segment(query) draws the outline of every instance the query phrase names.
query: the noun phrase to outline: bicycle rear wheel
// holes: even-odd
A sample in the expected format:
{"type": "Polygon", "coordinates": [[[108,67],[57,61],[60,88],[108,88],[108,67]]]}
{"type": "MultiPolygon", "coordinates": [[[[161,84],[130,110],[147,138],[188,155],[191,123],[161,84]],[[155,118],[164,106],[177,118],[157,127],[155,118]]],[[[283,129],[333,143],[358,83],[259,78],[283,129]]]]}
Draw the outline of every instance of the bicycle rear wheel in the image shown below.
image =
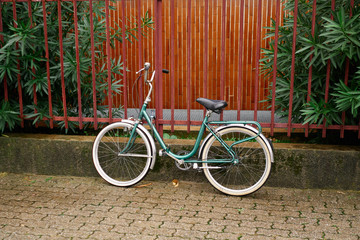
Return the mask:
{"type": "MultiPolygon", "coordinates": [[[[238,163],[203,163],[204,172],[206,177],[213,186],[220,191],[226,194],[238,196],[242,196],[250,194],[256,191],[262,187],[268,178],[271,170],[271,161],[270,152],[264,140],[260,137],[256,137],[255,139],[238,144],[233,147],[238,163]]],[[[223,159],[232,160],[232,157],[228,151],[218,142],[213,135],[205,144],[202,156],[203,161],[210,160],[223,159]]],[[[223,139],[229,146],[236,141],[257,135],[254,132],[241,126],[230,126],[219,131],[217,135],[223,139]]]]}
{"type": "Polygon", "coordinates": [[[152,161],[152,152],[150,142],[144,133],[138,128],[136,130],[136,137],[129,143],[132,125],[126,123],[118,122],[105,127],[98,135],[95,140],[93,147],[93,161],[96,169],[102,178],[111,184],[124,187],[132,186],[142,180],[148,172],[152,161]]]}

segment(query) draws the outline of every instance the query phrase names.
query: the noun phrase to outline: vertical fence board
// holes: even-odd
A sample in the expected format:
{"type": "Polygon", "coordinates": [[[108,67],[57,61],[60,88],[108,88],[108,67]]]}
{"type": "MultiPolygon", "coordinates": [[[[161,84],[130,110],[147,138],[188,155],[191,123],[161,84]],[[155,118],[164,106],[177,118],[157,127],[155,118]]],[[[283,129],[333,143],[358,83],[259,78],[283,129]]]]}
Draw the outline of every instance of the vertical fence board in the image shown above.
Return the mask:
{"type": "MultiPolygon", "coordinates": [[[[3,22],[2,18],[3,20],[2,13],[2,6],[3,4],[1,0],[0,3],[0,40],[2,45],[4,42],[4,37],[2,33],[3,31],[3,22]]],[[[7,76],[5,75],[3,80],[4,92],[4,99],[7,103],[8,99],[8,93],[7,80],[7,76]]]]}
{"type": "Polygon", "coordinates": [[[170,13],[171,18],[170,37],[170,53],[171,55],[170,66],[171,86],[170,84],[171,92],[171,131],[174,132],[174,118],[175,110],[174,112],[175,106],[175,87],[174,83],[175,75],[174,77],[175,71],[175,22],[175,5],[174,0],[171,0],[170,13]]]}
{"type": "Polygon", "coordinates": [[[262,7],[262,0],[259,0],[257,8],[258,8],[257,15],[257,22],[256,29],[257,27],[256,36],[256,54],[255,58],[256,60],[255,68],[256,66],[255,73],[255,78],[254,97],[254,120],[257,121],[258,101],[259,81],[259,76],[260,70],[259,72],[260,64],[260,51],[261,45],[260,47],[261,41],[261,31],[262,25],[261,27],[262,7]]]}
{"type": "Polygon", "coordinates": [[[59,33],[60,61],[61,81],[62,95],[63,109],[64,113],[65,129],[68,129],[68,119],[67,114],[66,95],[65,88],[64,69],[64,60],[63,45],[63,41],[62,22],[61,5],[61,1],[59,0],[57,1],[58,15],[59,33]]]}
{"type": "Polygon", "coordinates": [[[109,4],[109,0],[105,0],[105,9],[106,33],[106,45],[107,65],[107,79],[108,89],[107,93],[108,95],[108,99],[109,123],[112,123],[112,92],[111,85],[112,81],[111,76],[112,78],[111,69],[111,65],[110,38],[110,21],[109,4]]]}
{"type": "Polygon", "coordinates": [[[127,53],[126,49],[125,30],[126,27],[125,22],[126,21],[125,14],[125,1],[122,1],[121,4],[121,9],[122,15],[121,19],[122,23],[121,27],[122,41],[122,49],[123,69],[123,90],[124,96],[123,100],[124,110],[124,118],[126,118],[128,117],[127,113],[128,103],[128,90],[127,71],[127,53]]]}
{"type": "Polygon", "coordinates": [[[46,67],[47,77],[48,97],[49,110],[50,122],[50,127],[52,130],[53,126],[53,120],[52,101],[51,87],[50,70],[50,62],[49,55],[48,40],[47,21],[46,5],[45,0],[42,0],[43,17],[44,25],[44,31],[45,49],[46,67]]]}
{"type": "MultiPolygon", "coordinates": [[[[346,86],[348,85],[349,71],[350,61],[348,57],[346,57],[345,64],[345,73],[344,82],[346,86]]],[[[345,112],[342,112],[342,114],[341,119],[343,124],[341,125],[340,134],[340,138],[344,138],[344,134],[345,116],[345,112]]],[[[351,0],[350,3],[350,18],[352,18],[353,12],[352,14],[352,10],[354,6],[354,0],[351,0]]]]}
{"type": "MultiPolygon", "coordinates": [[[[311,94],[312,76],[312,72],[313,68],[312,64],[309,68],[308,77],[308,86],[307,99],[307,103],[309,103],[311,99],[311,94]]],[[[312,19],[312,27],[311,32],[313,38],[315,35],[316,16],[316,5],[317,1],[315,0],[313,0],[312,19]]],[[[306,124],[305,132],[305,136],[308,137],[309,131],[309,124],[306,124]]],[[[309,63],[311,63],[313,58],[313,54],[311,54],[309,59],[309,63]]],[[[310,51],[313,51],[314,48],[312,47],[311,46],[310,51]]]]}
{"type": "MultiPolygon", "coordinates": [[[[90,26],[91,38],[90,37],[91,45],[91,70],[92,78],[93,102],[94,122],[94,129],[96,130],[98,126],[97,112],[97,108],[96,89],[96,81],[95,62],[95,56],[94,37],[93,8],[93,0],[89,0],[90,26]]],[[[42,0],[44,1],[46,0],[42,0]]]]}
{"type": "MultiPolygon", "coordinates": [[[[328,102],[329,84],[330,82],[331,66],[331,61],[330,58],[327,62],[326,83],[325,81],[325,100],[324,98],[325,104],[328,102]]],[[[325,118],[323,122],[322,133],[322,137],[325,138],[326,136],[326,120],[325,118]]],[[[332,12],[333,11],[335,11],[335,0],[332,0],[331,5],[332,12]]],[[[335,19],[334,18],[333,14],[331,12],[331,20],[335,19]]]]}
{"type": "MultiPolygon", "coordinates": [[[[204,50],[203,59],[203,97],[206,98],[207,98],[208,94],[208,63],[209,35],[209,0],[205,0],[204,12],[204,38],[203,43],[204,47],[203,52],[204,50]]],[[[204,108],[204,116],[206,111],[204,108]]]]}
{"type": "MultiPolygon", "coordinates": [[[[163,120],[163,76],[162,72],[163,62],[163,57],[162,59],[163,52],[162,45],[163,47],[162,34],[163,25],[162,22],[162,16],[163,4],[161,0],[157,2],[157,19],[158,27],[158,37],[157,41],[158,49],[158,57],[156,58],[157,66],[158,80],[158,84],[157,86],[159,90],[158,103],[158,114],[159,120],[163,120]]],[[[163,134],[163,124],[158,125],[158,130],[162,138],[163,134]]]]}
{"type": "MultiPolygon", "coordinates": [[[[137,52],[139,60],[138,59],[139,64],[139,68],[140,70],[143,66],[143,53],[142,55],[143,47],[143,42],[141,25],[142,23],[141,19],[142,15],[141,9],[142,3],[141,5],[141,0],[137,0],[137,21],[138,27],[137,31],[138,35],[138,52],[137,52]]],[[[141,104],[142,103],[144,99],[143,94],[144,89],[143,88],[143,80],[142,82],[140,78],[139,85],[139,104],[141,104]]]]}
{"type": "Polygon", "coordinates": [[[240,5],[240,21],[239,40],[239,44],[238,49],[239,54],[238,55],[238,63],[239,61],[238,69],[237,96],[237,120],[240,120],[241,116],[240,117],[241,106],[242,100],[241,102],[242,96],[242,92],[243,72],[243,62],[244,56],[243,58],[244,44],[244,39],[243,35],[244,31],[244,18],[245,4],[244,0],[241,0],[240,5]]]}
{"type": "Polygon", "coordinates": [[[186,86],[187,90],[187,130],[188,134],[190,131],[190,121],[191,115],[190,117],[191,98],[191,94],[190,96],[191,90],[191,0],[188,0],[187,3],[187,82],[186,86]]]}
{"type": "MultiPolygon", "coordinates": [[[[21,126],[24,127],[24,122],[23,107],[23,103],[22,88],[21,83],[20,66],[20,61],[18,58],[17,63],[17,68],[19,72],[17,75],[18,93],[19,100],[20,116],[21,122],[21,126]]],[[[13,0],[13,12],[14,24],[14,28],[17,28],[17,17],[16,8],[16,4],[15,0],[13,0]]],[[[18,49],[19,48],[18,41],[16,44],[16,49],[18,49]]]]}
{"type": "MultiPolygon", "coordinates": [[[[225,55],[225,36],[226,28],[225,24],[226,16],[226,0],[224,0],[222,1],[221,12],[221,42],[220,49],[221,47],[220,64],[220,99],[222,100],[226,100],[224,99],[225,83],[225,68],[226,64],[225,55]]],[[[222,122],[223,118],[223,111],[220,115],[220,119],[222,122]]]]}
{"type": "Polygon", "coordinates": [[[270,133],[273,137],[274,131],[274,125],[275,111],[275,107],[276,87],[277,67],[278,46],[279,31],[280,17],[280,1],[282,0],[277,0],[276,5],[276,16],[275,31],[275,35],[274,58],[273,70],[272,81],[272,92],[271,111],[271,131],[270,133]]]}
{"type": "Polygon", "coordinates": [[[76,59],[77,65],[76,63],[77,79],[77,86],[78,104],[78,108],[79,124],[79,128],[81,129],[83,128],[82,115],[82,111],[81,92],[81,85],[80,70],[80,66],[79,47],[79,39],[78,22],[77,17],[78,19],[77,12],[77,4],[76,0],[73,0],[74,19],[75,39],[76,59]]]}
{"type": "MultiPolygon", "coordinates": [[[[35,107],[34,111],[35,115],[38,111],[37,110],[37,97],[36,88],[36,84],[33,84],[33,102],[35,107]]],[[[33,26],[32,17],[32,9],[31,0],[28,0],[28,15],[30,22],[30,30],[33,26]]],[[[33,79],[34,81],[35,77],[35,68],[33,65],[32,69],[33,75],[34,73],[33,79]]],[[[36,122],[35,127],[38,127],[38,125],[36,122]]],[[[34,62],[34,60],[31,61],[34,62]]]]}
{"type": "Polygon", "coordinates": [[[288,126],[288,130],[287,135],[290,136],[291,132],[291,121],[292,117],[293,99],[294,84],[295,78],[295,61],[296,41],[297,24],[298,6],[298,0],[295,0],[295,6],[293,14],[294,15],[293,34],[293,38],[292,45],[293,43],[292,50],[292,56],[291,75],[290,92],[289,107],[288,126]]]}

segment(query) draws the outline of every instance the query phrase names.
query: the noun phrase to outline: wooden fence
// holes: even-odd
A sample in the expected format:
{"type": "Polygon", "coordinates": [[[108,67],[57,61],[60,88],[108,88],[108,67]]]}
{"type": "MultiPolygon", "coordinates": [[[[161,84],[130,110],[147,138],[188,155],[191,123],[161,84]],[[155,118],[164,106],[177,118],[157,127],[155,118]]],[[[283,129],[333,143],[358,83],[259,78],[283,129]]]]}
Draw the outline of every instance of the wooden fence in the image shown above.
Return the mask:
{"type": "MultiPolygon", "coordinates": [[[[201,109],[200,105],[195,102],[196,98],[203,97],[214,99],[223,99],[229,102],[229,109],[235,109],[239,108],[245,110],[254,109],[254,94],[258,94],[258,109],[266,109],[268,105],[259,101],[264,100],[269,93],[269,82],[259,75],[259,60],[261,53],[258,44],[262,48],[268,48],[269,39],[264,39],[267,31],[265,27],[270,25],[271,19],[275,19],[276,0],[263,0],[259,6],[259,0],[195,0],[189,1],[181,0],[162,0],[162,28],[161,33],[162,43],[161,47],[163,68],[171,69],[171,55],[174,54],[175,66],[171,74],[162,77],[163,108],[169,109],[173,100],[175,109],[185,109],[190,98],[190,109],[201,109]],[[172,98],[171,89],[171,78],[174,78],[175,97],[172,98]],[[171,50],[171,40],[173,36],[175,45],[171,50]],[[258,77],[258,88],[254,87],[258,77]],[[190,85],[187,79],[190,75],[190,85]],[[190,1],[191,7],[187,8],[190,1]]],[[[120,42],[116,42],[116,47],[111,56],[121,56],[126,60],[125,65],[130,71],[126,73],[126,85],[124,91],[128,92],[126,100],[121,96],[115,96],[114,101],[117,107],[124,105],[125,100],[129,108],[138,106],[138,95],[132,96],[132,86],[137,76],[135,72],[142,67],[144,61],[155,63],[155,31],[146,31],[146,36],[131,44],[127,43],[123,46],[120,42]]],[[[139,12],[143,17],[147,11],[149,16],[154,18],[154,0],[145,0],[141,1],[127,0],[113,3],[118,10],[110,12],[112,27],[123,26],[122,20],[124,13],[126,18],[135,23],[139,12]]],[[[125,24],[130,27],[129,21],[125,24]]],[[[149,106],[154,108],[154,103],[149,106]]],[[[146,89],[142,89],[143,95],[146,89]]]]}

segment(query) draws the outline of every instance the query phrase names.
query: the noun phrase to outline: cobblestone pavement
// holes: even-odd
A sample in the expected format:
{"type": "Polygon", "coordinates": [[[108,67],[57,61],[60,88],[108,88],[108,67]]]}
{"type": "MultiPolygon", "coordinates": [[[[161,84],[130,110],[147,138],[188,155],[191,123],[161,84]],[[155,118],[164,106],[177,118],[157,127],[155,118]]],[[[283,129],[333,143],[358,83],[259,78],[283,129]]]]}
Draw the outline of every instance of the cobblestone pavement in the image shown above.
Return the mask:
{"type": "Polygon", "coordinates": [[[151,239],[360,239],[360,192],[329,190],[307,190],[264,187],[249,197],[230,197],[215,191],[209,184],[180,181],[177,188],[170,182],[154,182],[144,181],[136,188],[119,188],[106,184],[101,178],[88,178],[0,173],[0,239],[151,239]]]}

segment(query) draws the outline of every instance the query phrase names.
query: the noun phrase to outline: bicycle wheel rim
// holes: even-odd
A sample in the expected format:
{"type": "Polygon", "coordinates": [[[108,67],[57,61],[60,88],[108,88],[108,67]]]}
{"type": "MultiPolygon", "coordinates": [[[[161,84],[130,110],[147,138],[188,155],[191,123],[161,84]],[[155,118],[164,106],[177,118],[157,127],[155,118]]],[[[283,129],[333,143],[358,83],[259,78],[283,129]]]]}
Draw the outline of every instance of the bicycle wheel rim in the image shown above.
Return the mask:
{"type": "MultiPolygon", "coordinates": [[[[204,172],[210,183],[217,189],[222,192],[230,195],[243,196],[255,192],[263,186],[269,176],[271,167],[270,153],[265,142],[258,136],[253,142],[245,142],[237,145],[233,149],[237,156],[239,163],[237,164],[227,163],[203,163],[204,172]],[[208,167],[221,167],[221,169],[212,169],[208,167]]],[[[216,141],[215,137],[211,137],[206,144],[202,155],[203,161],[210,159],[226,159],[231,160],[232,158],[230,154],[216,141]]],[[[233,142],[251,136],[255,136],[256,134],[249,130],[241,127],[232,127],[220,131],[218,133],[229,145],[233,142]]]]}
{"type": "Polygon", "coordinates": [[[126,187],[134,185],[143,179],[149,170],[152,157],[151,158],[152,153],[149,141],[145,135],[140,129],[136,129],[136,134],[138,135],[131,149],[124,154],[137,154],[149,157],[143,157],[125,156],[124,155],[119,156],[127,145],[129,141],[129,132],[125,129],[131,129],[131,125],[123,123],[115,123],[108,126],[101,131],[94,142],[93,153],[93,160],[96,169],[102,178],[111,184],[117,186],[122,186],[126,187]]]}

